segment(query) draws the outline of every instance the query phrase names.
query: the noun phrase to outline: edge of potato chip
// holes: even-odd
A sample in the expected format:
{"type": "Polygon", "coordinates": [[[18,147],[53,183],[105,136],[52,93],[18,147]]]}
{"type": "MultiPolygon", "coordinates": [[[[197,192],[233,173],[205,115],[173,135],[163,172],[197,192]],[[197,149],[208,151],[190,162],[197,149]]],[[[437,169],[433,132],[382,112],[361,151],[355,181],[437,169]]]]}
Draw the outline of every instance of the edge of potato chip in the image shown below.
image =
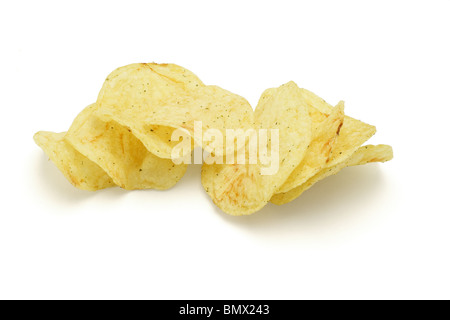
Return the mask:
{"type": "Polygon", "coordinates": [[[317,182],[337,173],[346,167],[360,165],[362,165],[373,162],[385,162],[393,159],[393,150],[391,146],[382,144],[378,145],[369,145],[360,147],[348,160],[329,168],[324,169],[311,178],[303,184],[287,192],[275,194],[270,201],[278,206],[292,201],[300,196],[305,191],[312,187],[317,182]]]}
{"type": "Polygon", "coordinates": [[[34,141],[44,152],[53,163],[62,173],[72,185],[79,189],[89,191],[95,191],[115,186],[111,178],[96,164],[80,153],[67,142],[65,140],[65,132],[57,133],[46,131],[38,131],[33,137],[34,141]]]}

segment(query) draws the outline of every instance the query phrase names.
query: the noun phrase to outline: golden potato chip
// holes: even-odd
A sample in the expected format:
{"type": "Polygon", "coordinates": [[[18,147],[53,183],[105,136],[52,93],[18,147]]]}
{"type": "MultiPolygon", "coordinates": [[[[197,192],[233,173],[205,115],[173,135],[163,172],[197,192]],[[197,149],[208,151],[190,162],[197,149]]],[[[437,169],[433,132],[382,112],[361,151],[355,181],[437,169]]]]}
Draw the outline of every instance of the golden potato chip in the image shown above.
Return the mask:
{"type": "MultiPolygon", "coordinates": [[[[345,116],[342,128],[341,128],[336,142],[331,151],[332,155],[327,163],[328,167],[333,166],[343,161],[349,157],[365,142],[376,133],[376,128],[373,126],[347,116],[345,116]]],[[[313,107],[326,114],[330,114],[333,108],[332,106],[327,103],[322,99],[313,93],[305,89],[301,89],[304,97],[308,105],[313,107]]]]}
{"type": "Polygon", "coordinates": [[[65,133],[57,133],[40,131],[34,135],[34,139],[37,145],[41,147],[50,159],[73,185],[80,189],[92,191],[114,186],[114,183],[110,177],[95,163],[91,161],[72,147],[65,139],[65,133]]]}
{"type": "Polygon", "coordinates": [[[393,157],[392,147],[387,145],[368,145],[359,148],[349,159],[331,167],[322,170],[303,184],[285,193],[279,193],[274,195],[271,200],[272,203],[279,205],[285,204],[295,199],[317,182],[327,177],[335,174],[344,168],[350,166],[362,165],[371,162],[383,162],[391,160],[393,157]]]}
{"type": "MultiPolygon", "coordinates": [[[[333,167],[349,158],[358,148],[361,145],[371,137],[376,131],[375,127],[362,122],[345,115],[342,126],[335,141],[332,141],[326,146],[331,148],[330,154],[327,158],[325,163],[320,163],[320,157],[318,160],[319,162],[313,163],[310,169],[303,170],[301,166],[296,169],[277,193],[287,193],[292,189],[299,187],[315,174],[324,168],[329,168],[333,167]]],[[[310,113],[315,109],[313,119],[320,122],[326,120],[321,120],[321,114],[331,114],[334,108],[322,99],[313,93],[305,89],[301,89],[303,95],[309,107],[310,113]]],[[[332,133],[334,128],[330,127],[332,133]]],[[[317,154],[317,151],[310,153],[317,154]]],[[[288,194],[295,194],[294,191],[288,194]]],[[[322,160],[326,157],[321,157],[322,160]]]]}
{"type": "Polygon", "coordinates": [[[186,170],[186,165],[176,165],[169,159],[163,159],[156,156],[148,151],[139,139],[134,136],[129,129],[122,126],[114,121],[102,121],[95,116],[96,104],[86,107],[74,121],[66,136],[67,141],[77,150],[82,154],[94,162],[106,172],[118,186],[128,190],[135,189],[146,189],[150,188],[159,189],[167,189],[175,185],[184,174],[186,170]]]}
{"type": "Polygon", "coordinates": [[[382,144],[377,145],[368,145],[360,147],[351,157],[347,162],[346,166],[352,166],[363,165],[368,163],[379,162],[385,162],[389,161],[393,159],[393,150],[391,146],[382,144]]]}
{"type": "MultiPolygon", "coordinates": [[[[266,204],[304,157],[311,139],[311,121],[306,104],[297,85],[292,81],[278,88],[266,90],[261,97],[255,112],[255,129],[279,129],[279,145],[272,135],[267,145],[274,153],[274,148],[278,147],[279,157],[277,161],[279,168],[276,173],[265,175],[261,174],[264,164],[260,156],[257,164],[215,164],[210,165],[204,164],[202,170],[202,183],[206,191],[211,197],[214,203],[227,213],[234,215],[248,215],[262,208],[266,204]]],[[[249,159],[249,150],[247,150],[247,159],[249,159]]]]}
{"type": "Polygon", "coordinates": [[[339,135],[344,119],[344,105],[341,101],[335,108],[333,108],[329,116],[319,120],[319,123],[313,120],[312,129],[313,130],[311,143],[305,156],[301,163],[294,170],[289,177],[277,192],[278,193],[288,192],[290,190],[304,183],[322,169],[327,163],[330,157],[331,151],[339,135]]]}
{"type": "Polygon", "coordinates": [[[174,128],[159,128],[151,123],[147,123],[145,119],[151,117],[158,108],[166,105],[168,101],[178,96],[188,95],[194,87],[205,86],[194,74],[183,68],[173,64],[140,63],[128,65],[115,70],[106,78],[97,100],[98,109],[97,116],[106,121],[114,120],[123,126],[132,130],[134,135],[146,146],[149,151],[160,157],[170,158],[171,150],[176,143],[169,142],[174,128]]]}
{"type": "MultiPolygon", "coordinates": [[[[202,121],[203,127],[207,129],[219,129],[224,135],[226,129],[239,128],[243,129],[250,128],[253,123],[253,110],[245,99],[235,94],[215,86],[206,86],[191,72],[181,67],[171,64],[161,65],[150,63],[152,64],[134,64],[117,69],[106,79],[97,101],[98,109],[96,113],[102,120],[108,121],[112,120],[131,130],[133,134],[143,143],[150,152],[162,158],[170,159],[172,148],[178,143],[171,140],[171,134],[174,129],[186,129],[194,138],[194,121],[202,121]],[[158,126],[164,126],[163,133],[159,133],[158,126]]],[[[208,149],[208,144],[202,146],[202,139],[197,139],[197,143],[204,148],[208,149]]]]}

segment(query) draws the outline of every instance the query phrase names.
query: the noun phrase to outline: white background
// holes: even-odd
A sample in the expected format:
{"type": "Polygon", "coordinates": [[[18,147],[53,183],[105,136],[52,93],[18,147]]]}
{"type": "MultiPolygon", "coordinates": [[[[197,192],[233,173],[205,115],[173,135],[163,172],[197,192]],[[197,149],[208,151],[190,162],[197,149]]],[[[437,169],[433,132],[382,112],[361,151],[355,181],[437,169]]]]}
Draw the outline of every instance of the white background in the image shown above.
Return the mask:
{"type": "Polygon", "coordinates": [[[256,299],[342,298],[351,299],[450,298],[450,212],[448,203],[449,177],[450,1],[216,1],[77,1],[70,5],[61,1],[2,1],[0,5],[1,137],[0,298],[43,298],[256,299]],[[378,134],[369,142],[392,144],[396,158],[389,163],[350,168],[318,184],[294,202],[280,207],[270,205],[251,217],[231,217],[216,209],[200,185],[200,166],[192,166],[184,178],[170,191],[126,191],[116,188],[93,193],[81,191],[71,186],[33,141],[32,136],[38,130],[65,131],[80,109],[93,102],[105,78],[115,68],[133,62],[173,62],[194,71],[205,83],[218,85],[243,96],[254,106],[263,90],[292,80],[334,104],[345,99],[347,114],[377,126],[378,134]]]}

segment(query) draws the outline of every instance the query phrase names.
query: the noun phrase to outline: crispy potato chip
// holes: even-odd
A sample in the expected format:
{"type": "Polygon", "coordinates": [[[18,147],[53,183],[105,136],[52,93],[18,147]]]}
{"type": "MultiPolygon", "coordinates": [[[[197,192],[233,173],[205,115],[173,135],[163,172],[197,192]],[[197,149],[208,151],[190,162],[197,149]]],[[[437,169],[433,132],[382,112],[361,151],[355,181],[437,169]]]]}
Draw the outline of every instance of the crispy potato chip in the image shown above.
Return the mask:
{"type": "MultiPolygon", "coordinates": [[[[358,148],[361,145],[371,137],[376,131],[375,127],[362,122],[345,115],[342,126],[335,141],[331,140],[329,144],[325,144],[330,151],[328,157],[325,152],[322,157],[316,158],[317,162],[310,162],[311,166],[308,168],[303,168],[300,166],[296,169],[277,193],[286,193],[295,188],[299,187],[318,172],[324,168],[329,168],[333,167],[349,158],[358,148]],[[325,159],[326,155],[326,163],[320,161],[325,159]]],[[[313,93],[305,89],[301,89],[303,95],[309,107],[310,114],[313,113],[313,123],[332,120],[322,120],[323,114],[328,115],[332,113],[333,107],[327,103],[322,99],[313,93]]],[[[310,155],[318,155],[317,150],[310,155]]],[[[329,127],[332,134],[334,127],[329,127]]]]}
{"type": "Polygon", "coordinates": [[[379,162],[383,163],[389,161],[393,159],[393,151],[392,147],[388,145],[381,144],[379,145],[368,145],[360,147],[350,158],[345,166],[352,166],[363,165],[368,163],[379,162]]]}
{"type": "Polygon", "coordinates": [[[144,144],[149,151],[160,157],[170,158],[171,150],[176,143],[171,143],[170,139],[174,128],[160,128],[145,120],[153,115],[158,109],[177,97],[188,95],[196,87],[201,87],[205,86],[194,74],[183,68],[173,64],[140,63],[128,65],[115,70],[107,77],[99,94],[97,101],[98,108],[97,115],[105,121],[114,121],[132,130],[134,135],[144,144]]]}
{"type": "MultiPolygon", "coordinates": [[[[250,128],[253,123],[253,110],[245,99],[235,94],[215,86],[206,86],[191,72],[181,67],[171,64],[160,65],[152,63],[150,64],[134,64],[120,68],[112,72],[105,82],[97,100],[98,109],[95,114],[103,120],[108,121],[112,120],[130,129],[133,133],[146,147],[152,153],[162,158],[170,159],[172,149],[177,143],[170,140],[173,129],[186,129],[194,138],[194,121],[202,121],[204,129],[219,129],[224,135],[226,129],[239,128],[243,129],[250,128]],[[157,129],[161,125],[163,129],[157,129]]],[[[202,146],[202,139],[197,139],[196,143],[208,150],[208,144],[202,146]]],[[[226,149],[223,154],[227,153],[226,149]]]]}
{"type": "MultiPolygon", "coordinates": [[[[343,161],[352,155],[358,148],[360,146],[376,133],[376,128],[373,126],[347,116],[345,116],[343,125],[336,142],[331,151],[332,154],[327,164],[329,168],[343,161]]],[[[313,107],[325,114],[330,114],[333,108],[332,106],[313,93],[305,89],[301,89],[304,97],[308,105],[313,107]]]]}
{"type": "Polygon", "coordinates": [[[82,154],[94,162],[106,172],[118,186],[128,190],[137,189],[167,189],[175,185],[184,174],[187,167],[186,165],[176,165],[169,159],[162,159],[149,152],[141,142],[133,135],[129,129],[122,126],[114,121],[103,121],[95,116],[95,111],[98,106],[94,104],[83,110],[73,123],[66,136],[67,141],[77,150],[82,154]]]}
{"type": "Polygon", "coordinates": [[[303,160],[295,169],[277,193],[287,192],[292,189],[304,183],[322,169],[326,165],[329,160],[332,149],[337,139],[344,120],[344,105],[341,101],[335,108],[333,108],[329,116],[324,119],[320,119],[314,118],[312,127],[313,133],[311,144],[303,160]]]}
{"type": "MultiPolygon", "coordinates": [[[[211,197],[214,203],[227,213],[234,215],[247,215],[255,212],[264,206],[303,159],[311,139],[311,121],[306,104],[297,85],[292,81],[278,88],[265,90],[255,110],[255,129],[279,129],[279,170],[274,175],[261,175],[263,165],[260,160],[257,164],[214,164],[210,165],[204,164],[202,168],[202,183],[206,191],[211,197]]],[[[276,142],[272,140],[268,147],[275,146],[276,142]]]]}
{"type": "Polygon", "coordinates": [[[272,197],[271,202],[278,205],[285,204],[295,199],[317,182],[329,176],[336,174],[345,167],[352,166],[361,165],[372,162],[385,162],[391,160],[393,157],[393,151],[391,146],[385,145],[368,145],[359,148],[349,159],[331,167],[322,170],[303,184],[285,193],[276,194],[272,197]]]}
{"type": "Polygon", "coordinates": [[[92,191],[114,186],[114,183],[110,177],[96,164],[88,159],[72,147],[65,139],[65,133],[57,133],[40,131],[34,135],[34,139],[37,145],[41,147],[50,159],[73,185],[80,189],[92,191]]]}

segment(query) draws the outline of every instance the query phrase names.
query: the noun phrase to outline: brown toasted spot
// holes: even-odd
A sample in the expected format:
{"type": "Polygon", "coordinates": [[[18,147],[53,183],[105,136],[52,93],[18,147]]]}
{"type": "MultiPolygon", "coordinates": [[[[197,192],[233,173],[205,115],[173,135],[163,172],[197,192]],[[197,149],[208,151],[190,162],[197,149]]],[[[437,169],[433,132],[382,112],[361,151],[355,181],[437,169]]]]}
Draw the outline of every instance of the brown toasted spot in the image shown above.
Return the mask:
{"type": "Polygon", "coordinates": [[[72,174],[70,168],[70,166],[66,166],[64,169],[67,174],[68,177],[70,182],[75,186],[80,186],[80,182],[78,181],[77,177],[72,174]]]}
{"type": "Polygon", "coordinates": [[[124,147],[123,136],[123,132],[122,134],[121,132],[119,137],[121,145],[122,153],[125,154],[124,147]]]}
{"type": "Polygon", "coordinates": [[[90,142],[96,142],[99,138],[103,137],[104,133],[102,133],[90,139],[87,140],[90,142]]]}
{"type": "Polygon", "coordinates": [[[336,132],[336,133],[338,136],[343,125],[343,121],[342,121],[339,126],[336,132]]]}
{"type": "MultiPolygon", "coordinates": [[[[159,73],[152,68],[149,64],[145,64],[145,66],[152,70],[155,73],[159,75],[159,76],[169,80],[169,81],[177,83],[181,83],[183,82],[177,81],[177,80],[167,76],[160,73],[159,73]]],[[[164,64],[159,64],[162,65],[164,66],[164,64]]],[[[153,65],[155,65],[154,63],[153,65]]]]}

